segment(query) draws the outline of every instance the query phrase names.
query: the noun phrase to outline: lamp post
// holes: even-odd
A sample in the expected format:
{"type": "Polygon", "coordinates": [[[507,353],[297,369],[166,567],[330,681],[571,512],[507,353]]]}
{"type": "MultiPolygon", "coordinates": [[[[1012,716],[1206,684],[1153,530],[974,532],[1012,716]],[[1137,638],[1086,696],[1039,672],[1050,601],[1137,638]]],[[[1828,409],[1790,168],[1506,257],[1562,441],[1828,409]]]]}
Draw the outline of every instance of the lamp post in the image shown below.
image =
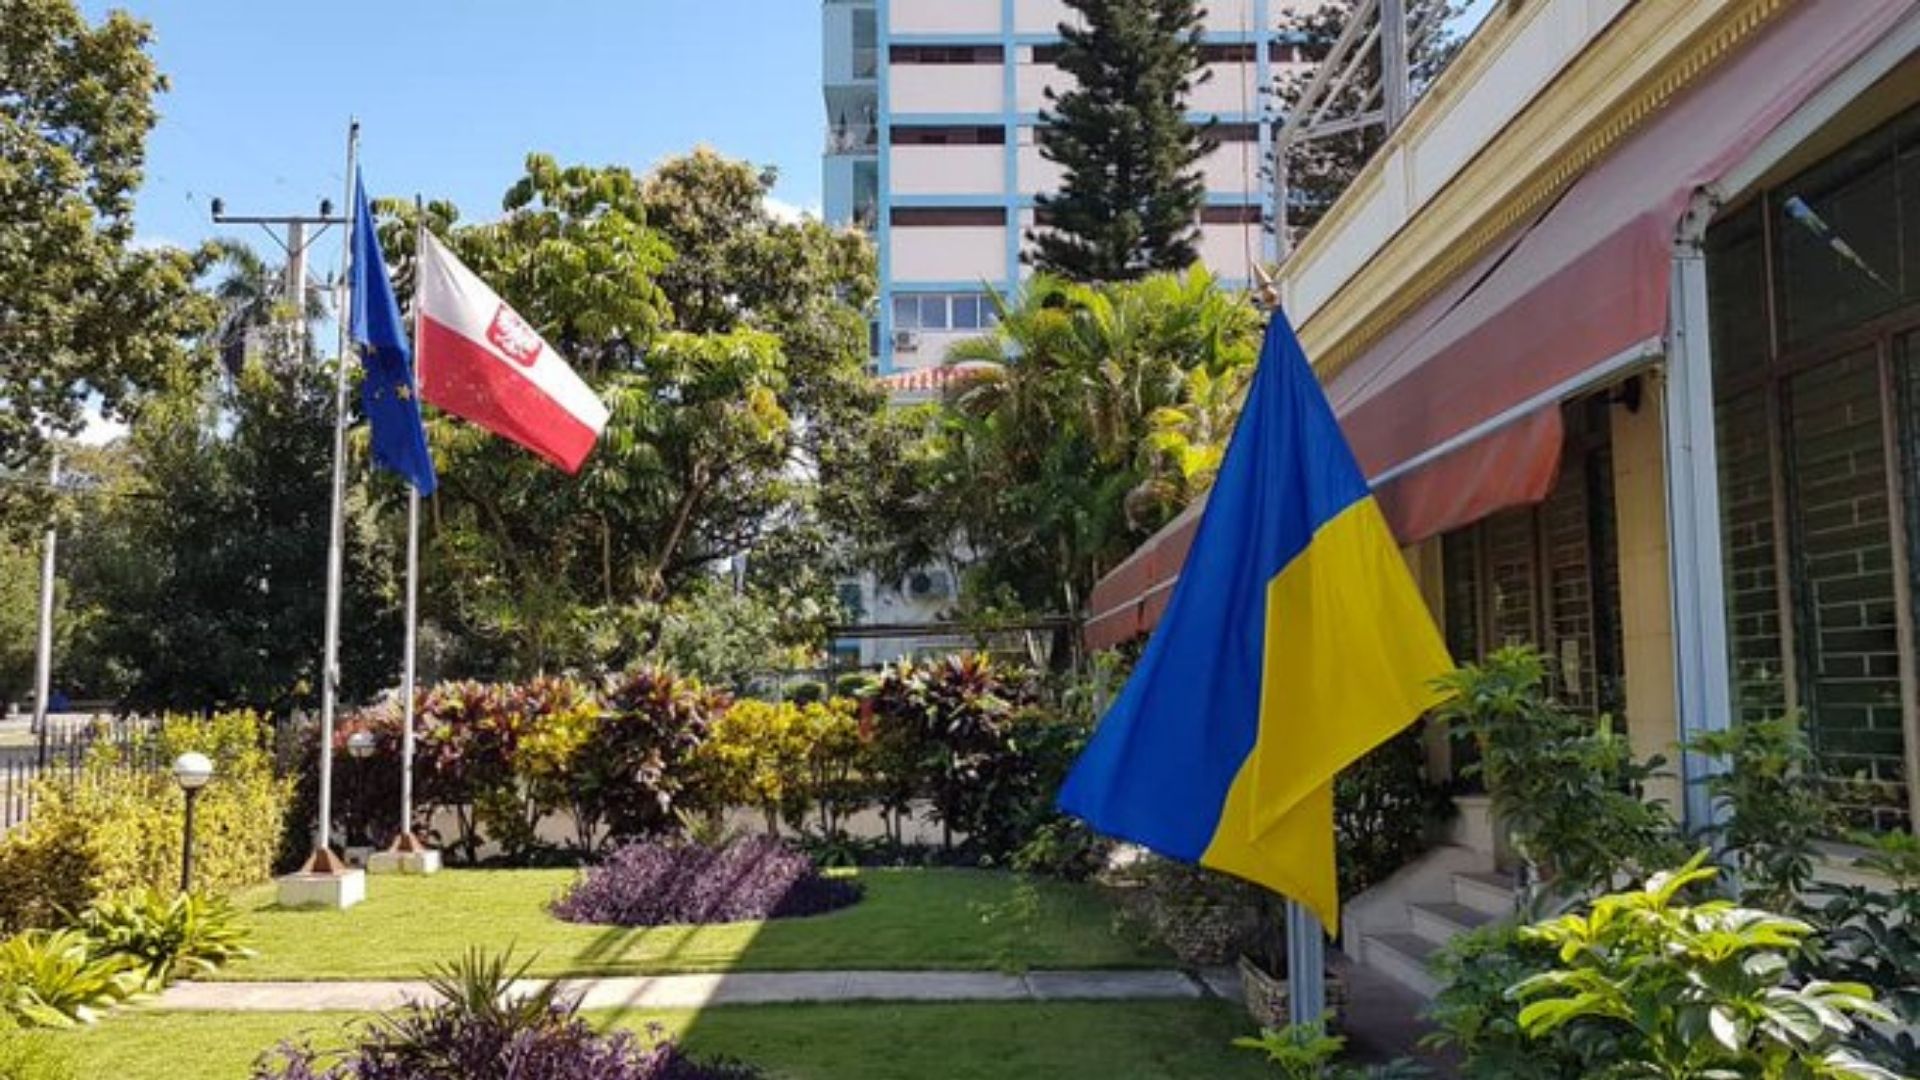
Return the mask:
{"type": "Polygon", "coordinates": [[[173,775],[184,793],[185,807],[182,864],[180,889],[182,893],[190,892],[193,866],[194,828],[196,801],[200,792],[213,776],[214,766],[208,757],[198,752],[187,752],[178,756],[172,766],[173,775]]]}
{"type": "Polygon", "coordinates": [[[347,740],[347,750],[350,757],[357,763],[354,770],[354,810],[361,814],[363,836],[370,846],[372,841],[370,820],[365,803],[365,763],[374,753],[377,748],[377,737],[370,731],[364,729],[352,733],[347,740]]]}

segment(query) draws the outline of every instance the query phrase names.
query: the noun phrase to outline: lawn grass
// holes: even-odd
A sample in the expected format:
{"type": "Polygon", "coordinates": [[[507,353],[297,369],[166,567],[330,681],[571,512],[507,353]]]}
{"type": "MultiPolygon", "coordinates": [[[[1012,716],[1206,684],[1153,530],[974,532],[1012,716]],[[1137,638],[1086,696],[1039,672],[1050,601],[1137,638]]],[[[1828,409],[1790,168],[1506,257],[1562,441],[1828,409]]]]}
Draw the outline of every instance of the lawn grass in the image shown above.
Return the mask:
{"type": "MultiPolygon", "coordinates": [[[[642,1027],[654,1022],[683,1037],[686,1048],[699,1055],[730,1055],[761,1065],[780,1080],[1003,1080],[1011,1076],[1098,1080],[1156,1080],[1178,1078],[1246,1080],[1271,1075],[1256,1055],[1229,1047],[1230,1040],[1251,1027],[1240,1009],[1217,1001],[1170,1002],[795,1005],[715,1008],[699,1012],[590,1015],[596,1023],[642,1027]]],[[[248,1013],[244,1014],[148,1013],[112,1017],[91,1030],[53,1035],[77,1054],[80,1076],[136,1080],[233,1080],[244,1077],[256,1055],[285,1037],[306,1034],[318,1045],[335,1046],[345,1014],[248,1013]]]]}
{"type": "Polygon", "coordinates": [[[270,887],[247,898],[260,957],[226,967],[217,977],[230,980],[325,980],[412,978],[434,963],[458,958],[471,944],[497,950],[511,946],[536,975],[593,975],[752,970],[1112,968],[1171,965],[1171,956],[1114,931],[1111,908],[1096,888],[1054,882],[1023,884],[1011,875],[986,870],[861,870],[867,896],[852,907],[821,916],[723,925],[634,929],[577,925],[551,917],[545,905],[574,878],[569,870],[452,870],[430,877],[380,877],[369,882],[369,900],[345,912],[283,910],[274,906],[270,887]]]}

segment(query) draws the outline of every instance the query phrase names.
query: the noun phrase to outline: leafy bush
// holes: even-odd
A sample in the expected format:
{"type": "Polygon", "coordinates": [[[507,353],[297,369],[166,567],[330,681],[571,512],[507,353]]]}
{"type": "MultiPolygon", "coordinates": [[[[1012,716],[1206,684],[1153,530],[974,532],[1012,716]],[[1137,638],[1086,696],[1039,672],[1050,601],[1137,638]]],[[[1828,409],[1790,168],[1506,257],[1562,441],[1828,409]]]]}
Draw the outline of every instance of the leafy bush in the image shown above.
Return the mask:
{"type": "Polygon", "coordinates": [[[1520,927],[1502,922],[1454,937],[1438,953],[1430,966],[1443,987],[1427,1009],[1427,1017],[1436,1030],[1424,1040],[1428,1045],[1453,1048],[1463,1057],[1462,1074],[1472,1080],[1553,1080],[1583,1076],[1578,1056],[1557,1047],[1534,1045],[1519,1023],[1520,1003],[1508,994],[1509,988],[1552,968],[1555,951],[1545,943],[1522,935],[1520,927]]]}
{"type": "Polygon", "coordinates": [[[1416,728],[1391,739],[1339,774],[1335,786],[1335,821],[1340,895],[1353,897],[1385,880],[1426,848],[1432,825],[1452,812],[1454,806],[1445,788],[1427,780],[1420,733],[1416,728]]]}
{"type": "Polygon", "coordinates": [[[1920,1058],[1915,1032],[1920,1032],[1920,838],[1905,832],[1857,837],[1870,851],[1858,861],[1861,868],[1887,878],[1887,888],[1820,883],[1813,886],[1814,901],[1806,905],[1807,919],[1817,927],[1817,947],[1797,965],[1809,977],[1870,987],[1878,1000],[1894,1012],[1900,1021],[1890,1029],[1864,1028],[1859,1039],[1862,1051],[1889,1068],[1908,1068],[1920,1058]]]}
{"type": "Polygon", "coordinates": [[[852,881],[823,876],[805,855],[771,837],[750,837],[716,849],[685,842],[655,841],[633,843],[612,851],[601,865],[588,869],[551,908],[556,917],[578,923],[629,926],[704,924],[819,914],[852,904],[860,898],[862,888],[852,881]]]}
{"type": "MultiPolygon", "coordinates": [[[[178,786],[168,773],[130,770],[118,764],[113,747],[98,747],[77,777],[47,776],[36,782],[31,824],[0,841],[0,928],[55,927],[102,895],[125,893],[145,887],[168,888],[178,882],[185,804],[178,786]]],[[[290,784],[274,776],[265,725],[255,714],[238,711],[205,718],[167,717],[133,751],[168,761],[190,748],[207,754],[215,763],[215,776],[201,794],[196,807],[195,885],[212,894],[270,879],[291,794],[290,784]]]]}
{"type": "Polygon", "coordinates": [[[74,926],[90,938],[95,957],[117,955],[130,957],[139,963],[149,986],[158,989],[178,979],[209,975],[228,962],[256,955],[246,944],[250,936],[236,909],[226,899],[175,893],[170,895],[148,888],[121,898],[103,898],[81,913],[74,926]]]}
{"type": "Polygon", "coordinates": [[[1346,1047],[1346,1037],[1327,1033],[1325,1023],[1291,1025],[1278,1029],[1263,1029],[1259,1037],[1235,1038],[1233,1045],[1264,1054],[1286,1080],[1411,1080],[1429,1075],[1427,1070],[1406,1060],[1398,1060],[1385,1065],[1366,1067],[1349,1066],[1336,1061],[1346,1047]]]}
{"type": "Polygon", "coordinates": [[[1815,980],[1797,984],[1790,980],[1790,956],[1805,946],[1814,929],[1800,920],[1715,899],[1690,907],[1679,902],[1682,890],[1715,878],[1703,851],[1678,871],[1654,874],[1640,890],[1598,897],[1587,914],[1573,913],[1526,929],[1522,934],[1557,950],[1557,966],[1512,986],[1510,993],[1525,1002],[1518,1020],[1528,1039],[1579,1055],[1592,1075],[1682,1077],[1705,1076],[1816,1076],[1890,1080],[1896,1075],[1869,1063],[1847,1045],[1864,1020],[1887,1021],[1893,1017],[1864,986],[1815,980]]]}
{"type": "Polygon", "coordinates": [[[78,1074],[64,1043],[58,1043],[43,1033],[22,1028],[4,1012],[0,1012],[0,1080],[76,1080],[78,1074]]]}
{"type": "Polygon", "coordinates": [[[724,695],[709,690],[696,680],[681,678],[659,668],[643,667],[613,680],[603,694],[605,715],[593,741],[583,749],[573,781],[596,792],[610,837],[619,841],[658,834],[673,828],[676,808],[700,809],[701,794],[691,786],[691,758],[728,702],[724,695]]]}
{"type": "Polygon", "coordinates": [[[827,699],[827,690],[826,685],[817,680],[803,680],[792,684],[786,688],[786,698],[798,705],[817,703],[827,699]]]}
{"type": "Polygon", "coordinates": [[[464,960],[438,970],[428,982],[440,1000],[406,1005],[353,1032],[354,1043],[336,1050],[318,1050],[309,1045],[284,1042],[258,1059],[251,1074],[256,1080],[757,1080],[760,1071],[732,1062],[702,1063],[688,1057],[655,1029],[645,1039],[625,1030],[601,1036],[577,1015],[577,1002],[560,1000],[554,984],[525,994],[514,989],[514,983],[526,974],[527,965],[513,966],[508,957],[489,958],[475,951],[464,960]]]}
{"type": "Polygon", "coordinates": [[[1620,874],[1643,874],[1679,859],[1675,825],[1665,807],[1642,800],[1641,791],[1663,762],[1635,762],[1627,738],[1615,733],[1608,718],[1592,721],[1568,711],[1547,694],[1545,657],[1529,646],[1512,646],[1497,650],[1480,663],[1464,666],[1438,680],[1449,697],[1436,713],[1473,739],[1480,750],[1479,762],[1469,767],[1484,777],[1495,818],[1511,829],[1514,846],[1540,881],[1560,896],[1578,896],[1611,887],[1620,874]]]}
{"type": "Polygon", "coordinates": [[[1104,869],[1113,849],[1113,843],[1095,833],[1080,820],[1062,816],[1038,826],[1027,841],[1012,856],[1011,865],[1017,872],[1043,875],[1071,881],[1082,881],[1092,878],[1104,869]]]}
{"type": "Polygon", "coordinates": [[[1796,714],[1772,718],[1743,720],[1724,730],[1702,733],[1688,743],[1689,750],[1726,760],[1727,770],[1706,777],[1704,782],[1725,822],[1713,830],[1735,860],[1743,900],[1756,906],[1782,910],[1797,909],[1801,893],[1813,879],[1817,842],[1832,836],[1840,818],[1824,787],[1807,779],[1816,773],[1814,755],[1796,714]]]}
{"type": "Polygon", "coordinates": [[[143,967],[132,957],[116,954],[97,955],[91,938],[76,930],[28,930],[0,942],[0,1012],[27,1026],[68,1027],[93,1023],[103,1012],[138,995],[147,986],[143,967]]]}

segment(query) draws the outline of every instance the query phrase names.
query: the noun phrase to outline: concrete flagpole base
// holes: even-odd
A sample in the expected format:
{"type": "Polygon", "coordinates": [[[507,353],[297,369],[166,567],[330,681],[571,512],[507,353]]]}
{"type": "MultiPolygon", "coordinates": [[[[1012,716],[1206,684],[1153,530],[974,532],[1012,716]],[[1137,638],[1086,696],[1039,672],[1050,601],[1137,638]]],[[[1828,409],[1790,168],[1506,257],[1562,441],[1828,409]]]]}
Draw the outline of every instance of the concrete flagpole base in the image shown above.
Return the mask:
{"type": "Polygon", "coordinates": [[[431,875],[442,870],[441,852],[429,848],[412,833],[399,836],[388,849],[374,854],[367,860],[367,871],[377,874],[392,874],[431,875]]]}
{"type": "Polygon", "coordinates": [[[329,849],[315,850],[301,870],[276,879],[278,906],[290,908],[321,908],[343,910],[361,903],[366,897],[366,876],[364,871],[347,865],[329,849]]]}

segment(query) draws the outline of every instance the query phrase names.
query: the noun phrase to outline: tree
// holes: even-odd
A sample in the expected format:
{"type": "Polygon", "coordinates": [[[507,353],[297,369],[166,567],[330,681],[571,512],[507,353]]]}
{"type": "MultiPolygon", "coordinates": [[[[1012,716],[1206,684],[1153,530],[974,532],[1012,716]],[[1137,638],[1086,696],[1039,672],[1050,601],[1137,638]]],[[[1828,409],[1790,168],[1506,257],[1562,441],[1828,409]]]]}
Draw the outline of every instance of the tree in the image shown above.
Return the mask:
{"type": "Polygon", "coordinates": [[[40,455],[50,435],[78,431],[90,401],[109,413],[124,413],[138,392],[157,383],[168,366],[184,356],[184,345],[210,327],[214,309],[192,286],[200,261],[180,251],[135,248],[132,198],[141,180],[145,139],[156,118],[153,99],[166,85],[146,52],[150,28],[120,12],[91,27],[71,0],[0,0],[0,438],[0,470],[24,470],[40,455]]]}
{"type": "Polygon", "coordinates": [[[40,560],[37,545],[0,538],[0,711],[4,711],[7,703],[18,701],[32,689],[38,627],[40,560]]]}
{"type": "MultiPolygon", "coordinates": [[[[143,709],[201,710],[242,706],[282,713],[317,701],[330,501],[333,397],[332,376],[319,367],[273,366],[254,360],[231,380],[210,362],[177,377],[141,410],[123,450],[130,464],[124,475],[94,494],[85,527],[62,539],[65,570],[75,602],[76,648],[87,671],[116,673],[124,704],[143,709]]],[[[342,644],[343,697],[360,700],[397,681],[399,639],[396,547],[372,519],[363,489],[350,491],[342,644]]]]}
{"type": "Polygon", "coordinates": [[[250,337],[278,326],[291,331],[286,335],[298,348],[273,347],[271,354],[277,359],[298,360],[309,353],[311,326],[328,314],[322,285],[309,283],[304,301],[297,312],[285,296],[286,284],[284,268],[270,265],[252,247],[237,241],[223,239],[210,242],[209,250],[223,274],[210,291],[224,309],[215,336],[221,364],[236,378],[246,363],[250,337]]]}
{"type": "Polygon", "coordinates": [[[924,426],[916,443],[898,453],[906,476],[889,488],[901,498],[894,512],[879,515],[897,523],[894,568],[944,559],[971,564],[969,591],[978,598],[1008,592],[1032,611],[1078,613],[1094,582],[1186,504],[1218,461],[1258,346],[1258,314],[1198,266],[1186,273],[1090,287],[1038,274],[1013,301],[1002,302],[993,332],[956,344],[948,358],[979,364],[933,412],[909,415],[924,426]]]}
{"type": "MultiPolygon", "coordinates": [[[[874,262],[864,240],[814,222],[782,223],[766,208],[770,174],[702,150],[665,162],[644,178],[620,168],[563,167],[537,154],[507,196],[505,217],[489,225],[457,226],[451,206],[428,207],[429,225],[579,368],[613,410],[608,429],[578,478],[566,481],[516,447],[447,417],[429,421],[443,486],[433,509],[428,561],[429,611],[463,646],[456,662],[466,674],[520,675],[567,666],[628,664],[653,643],[662,603],[706,580],[716,566],[777,536],[811,528],[831,498],[816,498],[820,485],[857,483],[863,428],[882,402],[864,375],[866,331],[861,309],[874,292],[874,262]]],[[[411,206],[381,203],[389,222],[387,250],[405,266],[413,250],[411,206]]],[[[398,486],[376,484],[381,498],[398,497],[398,486]]]]}
{"type": "Polygon", "coordinates": [[[1045,225],[1029,235],[1036,247],[1031,260],[1041,269],[1075,281],[1132,280],[1154,270],[1183,270],[1197,260],[1197,220],[1206,192],[1198,163],[1213,148],[1205,130],[1186,120],[1186,97],[1204,72],[1200,41],[1202,11],[1196,0],[1066,0],[1085,25],[1063,24],[1059,67],[1077,81],[1074,87],[1051,98],[1041,117],[1041,154],[1065,170],[1060,192],[1036,200],[1045,225]]]}

